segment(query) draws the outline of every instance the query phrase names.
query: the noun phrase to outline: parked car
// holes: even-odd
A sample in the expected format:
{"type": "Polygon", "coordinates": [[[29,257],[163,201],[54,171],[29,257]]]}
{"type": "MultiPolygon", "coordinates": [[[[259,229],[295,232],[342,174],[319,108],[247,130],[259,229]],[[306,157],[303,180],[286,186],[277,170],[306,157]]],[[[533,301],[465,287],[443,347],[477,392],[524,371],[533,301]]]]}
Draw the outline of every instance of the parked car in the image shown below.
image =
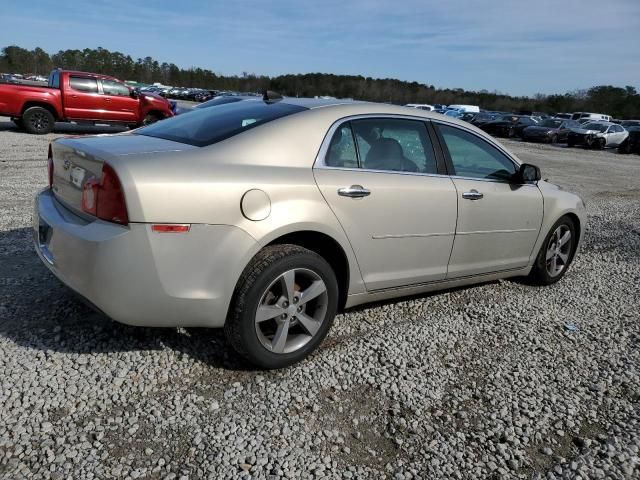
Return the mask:
{"type": "Polygon", "coordinates": [[[427,104],[406,104],[405,106],[407,107],[416,108],[428,111],[432,111],[434,110],[434,106],[427,104]]]}
{"type": "Polygon", "coordinates": [[[471,120],[470,124],[471,122],[475,126],[479,127],[484,124],[491,121],[495,120],[503,114],[499,114],[491,112],[481,112],[476,114],[471,120]]]}
{"type": "Polygon", "coordinates": [[[554,118],[558,118],[571,120],[572,118],[572,114],[570,113],[556,113],[552,115],[554,118]]]}
{"type": "Polygon", "coordinates": [[[53,130],[55,122],[71,122],[87,124],[112,124],[136,126],[152,123],[161,119],[173,116],[172,106],[167,100],[154,94],[142,93],[128,87],[122,82],[112,77],[92,73],[60,70],[52,70],[47,87],[0,84],[0,116],[10,116],[16,125],[32,134],[46,134],[53,130]]]}
{"type": "Polygon", "coordinates": [[[522,139],[526,141],[540,141],[550,143],[566,142],[570,131],[573,128],[580,128],[580,124],[572,120],[568,120],[560,118],[556,118],[554,119],[546,119],[535,125],[528,126],[522,130],[522,139]]]}
{"type": "Polygon", "coordinates": [[[588,119],[592,121],[607,121],[607,122],[611,120],[611,116],[603,114],[596,113],[582,112],[576,112],[572,114],[571,120],[588,119]]]}
{"type": "Polygon", "coordinates": [[[621,121],[620,125],[624,127],[624,128],[628,130],[631,127],[640,127],[640,120],[623,120],[625,121],[621,121]]]}
{"type": "Polygon", "coordinates": [[[567,143],[570,148],[576,145],[583,145],[590,148],[596,148],[601,149],[611,147],[617,147],[624,142],[629,133],[620,125],[602,121],[589,123],[578,128],[572,128],[568,135],[567,143]]]}
{"type": "Polygon", "coordinates": [[[523,129],[528,126],[537,124],[537,122],[530,117],[526,116],[512,115],[504,115],[494,120],[479,125],[479,128],[494,136],[501,137],[520,137],[523,129]]]}
{"type": "Polygon", "coordinates": [[[640,153],[640,121],[636,124],[630,125],[626,127],[628,134],[627,138],[618,146],[618,152],[623,154],[636,153],[640,153]]]}
{"type": "Polygon", "coordinates": [[[455,110],[457,110],[464,113],[469,112],[480,113],[480,108],[476,105],[472,105],[459,104],[455,105],[450,105],[449,104],[448,109],[455,110]]]}
{"type": "Polygon", "coordinates": [[[444,112],[445,117],[446,116],[447,116],[455,118],[461,118],[464,113],[464,112],[459,110],[453,109],[449,109],[444,112]]]}
{"type": "Polygon", "coordinates": [[[223,327],[231,345],[251,362],[265,368],[281,368],[303,359],[318,347],[327,333],[338,310],[360,304],[525,274],[542,285],[552,284],[564,276],[582,239],[587,214],[581,198],[542,180],[538,167],[522,163],[488,135],[461,121],[416,109],[381,104],[287,98],[278,101],[240,102],[202,109],[130,132],[116,135],[56,139],[49,147],[49,187],[36,195],[33,238],[40,259],[58,278],[111,318],[131,325],[223,327]]]}

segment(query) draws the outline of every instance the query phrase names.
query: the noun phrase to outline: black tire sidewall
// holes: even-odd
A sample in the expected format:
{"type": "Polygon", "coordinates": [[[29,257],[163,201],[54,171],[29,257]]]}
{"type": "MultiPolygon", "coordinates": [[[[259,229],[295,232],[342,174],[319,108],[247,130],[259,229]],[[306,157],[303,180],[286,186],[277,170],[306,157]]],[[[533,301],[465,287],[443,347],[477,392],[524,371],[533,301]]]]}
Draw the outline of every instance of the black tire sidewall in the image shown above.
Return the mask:
{"type": "Polygon", "coordinates": [[[51,112],[45,108],[41,107],[31,107],[24,112],[22,119],[24,129],[28,132],[32,134],[43,135],[52,132],[55,124],[55,119],[51,112]],[[43,113],[48,120],[48,128],[44,129],[39,129],[33,128],[30,121],[32,116],[39,113],[43,113]]]}
{"type": "Polygon", "coordinates": [[[320,256],[310,251],[299,251],[294,255],[288,256],[275,261],[261,272],[252,284],[242,286],[239,293],[243,306],[242,311],[235,318],[228,320],[236,322],[237,330],[242,347],[242,354],[252,363],[266,369],[282,368],[300,361],[316,349],[326,336],[332,324],[337,311],[338,301],[338,284],[334,273],[329,264],[320,256]],[[262,296],[272,282],[283,273],[294,268],[305,268],[311,270],[320,276],[327,287],[328,301],[325,319],[319,331],[305,346],[294,352],[286,354],[275,354],[266,349],[260,342],[255,330],[255,314],[262,296]]]}
{"type": "Polygon", "coordinates": [[[534,267],[531,273],[534,278],[540,283],[544,285],[549,285],[557,282],[566,274],[572,262],[575,255],[577,242],[578,238],[576,232],[576,226],[573,221],[567,215],[559,219],[550,229],[541,247],[535,262],[534,267]],[[571,248],[569,254],[569,259],[567,265],[559,275],[553,277],[548,274],[546,267],[546,254],[549,243],[554,232],[564,223],[568,226],[572,235],[571,240],[571,248]]]}

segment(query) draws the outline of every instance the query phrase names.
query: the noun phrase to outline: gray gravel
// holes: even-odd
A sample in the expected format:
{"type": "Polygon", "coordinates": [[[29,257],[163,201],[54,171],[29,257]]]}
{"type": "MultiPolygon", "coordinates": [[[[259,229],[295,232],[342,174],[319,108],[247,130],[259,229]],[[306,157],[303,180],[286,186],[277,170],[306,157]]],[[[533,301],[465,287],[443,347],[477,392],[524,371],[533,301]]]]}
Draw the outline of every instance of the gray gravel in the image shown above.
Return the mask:
{"type": "Polygon", "coordinates": [[[0,478],[136,478],[159,479],[232,478],[382,478],[398,479],[515,478],[640,478],[640,459],[640,323],[640,157],[511,142],[507,145],[524,160],[540,165],[546,177],[584,196],[591,216],[585,246],[563,281],[550,288],[536,288],[517,281],[503,281],[354,310],[340,316],[323,347],[308,361],[283,371],[257,372],[238,360],[224,342],[221,332],[196,329],[143,329],[114,324],[78,302],[37,260],[30,243],[31,198],[46,181],[46,144],[62,132],[43,137],[20,134],[0,118],[0,478]]]}

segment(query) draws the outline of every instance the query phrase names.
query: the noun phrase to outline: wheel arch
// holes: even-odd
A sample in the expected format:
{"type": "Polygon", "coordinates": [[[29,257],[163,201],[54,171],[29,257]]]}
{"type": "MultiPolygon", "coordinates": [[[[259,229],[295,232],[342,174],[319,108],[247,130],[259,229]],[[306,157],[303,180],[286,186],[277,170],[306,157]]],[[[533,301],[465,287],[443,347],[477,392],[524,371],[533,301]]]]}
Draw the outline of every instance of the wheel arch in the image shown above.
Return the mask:
{"type": "Polygon", "coordinates": [[[54,106],[46,102],[39,101],[35,101],[26,101],[23,105],[21,111],[21,116],[23,116],[26,111],[30,108],[35,107],[40,107],[45,109],[49,111],[53,116],[56,121],[60,119],[60,117],[54,106]]]}
{"type": "Polygon", "coordinates": [[[347,254],[339,242],[329,235],[318,231],[308,230],[302,230],[284,234],[272,240],[265,246],[269,246],[281,244],[291,244],[300,246],[316,253],[325,259],[332,268],[336,276],[338,282],[339,292],[338,306],[340,311],[343,309],[348,295],[351,277],[349,261],[347,254]]]}

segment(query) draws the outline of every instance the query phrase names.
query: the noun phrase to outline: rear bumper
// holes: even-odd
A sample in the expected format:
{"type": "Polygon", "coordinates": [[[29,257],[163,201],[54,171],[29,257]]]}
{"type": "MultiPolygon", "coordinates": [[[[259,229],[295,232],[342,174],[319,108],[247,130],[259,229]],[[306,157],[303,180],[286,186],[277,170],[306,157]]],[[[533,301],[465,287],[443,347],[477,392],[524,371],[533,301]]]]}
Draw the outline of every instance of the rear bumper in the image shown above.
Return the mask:
{"type": "Polygon", "coordinates": [[[224,225],[193,225],[188,234],[154,234],[148,224],[131,224],[126,227],[99,220],[89,222],[77,216],[59,203],[48,189],[37,194],[34,215],[34,241],[36,250],[45,265],[66,285],[114,320],[131,325],[168,327],[183,326],[223,327],[233,290],[242,270],[255,251],[256,241],[240,228],[224,225]]]}

